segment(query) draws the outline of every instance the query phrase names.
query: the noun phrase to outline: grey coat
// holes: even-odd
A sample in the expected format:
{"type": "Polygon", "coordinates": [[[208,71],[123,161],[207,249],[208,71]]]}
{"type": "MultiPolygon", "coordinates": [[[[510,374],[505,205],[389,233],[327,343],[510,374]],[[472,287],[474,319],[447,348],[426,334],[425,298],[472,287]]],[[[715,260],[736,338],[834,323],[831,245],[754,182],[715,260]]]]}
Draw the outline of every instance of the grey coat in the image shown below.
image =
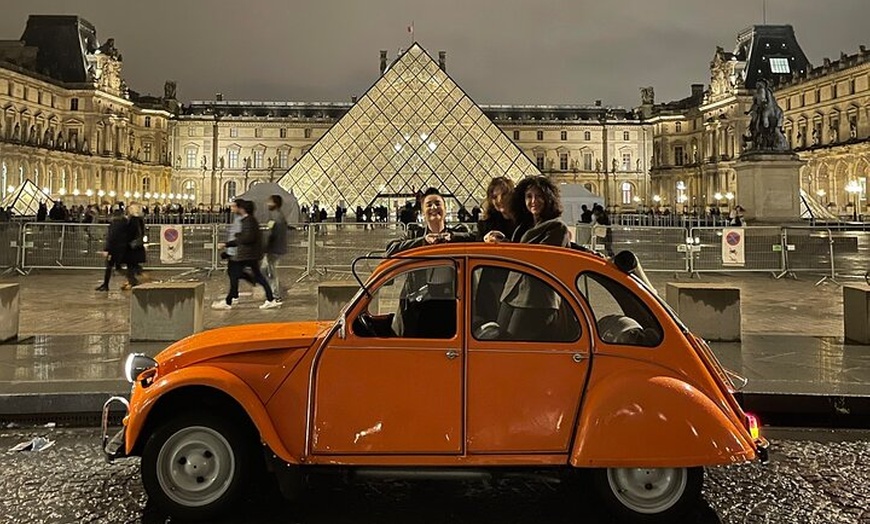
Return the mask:
{"type": "MultiPolygon", "coordinates": [[[[550,286],[537,279],[512,270],[507,277],[500,301],[506,303],[514,308],[529,309],[560,309],[560,298],[550,286]]],[[[524,231],[520,227],[514,236],[519,236],[519,242],[525,243],[542,244],[565,247],[569,245],[570,239],[567,226],[557,218],[543,222],[524,231]]]]}
{"type": "Polygon", "coordinates": [[[273,255],[283,255],[287,253],[288,249],[288,227],[286,219],[280,209],[270,212],[270,227],[266,250],[266,254],[273,255]]]}

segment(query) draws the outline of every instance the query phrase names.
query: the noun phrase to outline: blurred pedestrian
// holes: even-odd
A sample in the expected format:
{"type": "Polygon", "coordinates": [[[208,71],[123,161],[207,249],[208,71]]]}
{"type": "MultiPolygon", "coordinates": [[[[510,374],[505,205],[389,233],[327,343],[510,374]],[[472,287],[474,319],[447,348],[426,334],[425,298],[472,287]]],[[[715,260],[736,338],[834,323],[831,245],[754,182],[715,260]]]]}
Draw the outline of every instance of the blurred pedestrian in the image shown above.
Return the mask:
{"type": "Polygon", "coordinates": [[[254,203],[246,200],[236,200],[237,213],[241,218],[241,231],[235,235],[234,239],[229,241],[225,244],[219,244],[219,247],[238,247],[233,259],[237,264],[229,265],[230,271],[230,289],[224,301],[217,301],[212,304],[212,309],[231,309],[234,298],[238,297],[238,284],[242,273],[246,270],[250,270],[257,284],[263,286],[266,296],[266,300],[259,309],[268,309],[280,307],[281,303],[275,300],[270,285],[261,272],[259,265],[263,255],[262,234],[259,228],[259,224],[254,216],[254,203]]]}
{"type": "Polygon", "coordinates": [[[102,284],[95,291],[108,291],[111,277],[113,270],[118,271],[122,269],[123,260],[127,244],[127,219],[122,211],[116,211],[112,214],[102,254],[105,258],[105,267],[104,278],[102,284]]]}
{"type": "Polygon", "coordinates": [[[281,302],[283,296],[277,271],[277,267],[281,257],[287,253],[287,237],[288,225],[282,209],[284,199],[279,195],[272,195],[267,201],[267,207],[269,211],[269,220],[268,225],[269,233],[265,253],[263,268],[263,273],[268,281],[276,301],[281,302]]]}
{"type": "Polygon", "coordinates": [[[134,203],[127,206],[127,213],[128,217],[126,225],[126,248],[123,259],[127,269],[127,285],[123,286],[126,289],[139,285],[139,276],[142,272],[142,266],[146,261],[146,250],[145,245],[147,241],[146,232],[146,227],[142,215],[142,210],[140,205],[134,203]]]}

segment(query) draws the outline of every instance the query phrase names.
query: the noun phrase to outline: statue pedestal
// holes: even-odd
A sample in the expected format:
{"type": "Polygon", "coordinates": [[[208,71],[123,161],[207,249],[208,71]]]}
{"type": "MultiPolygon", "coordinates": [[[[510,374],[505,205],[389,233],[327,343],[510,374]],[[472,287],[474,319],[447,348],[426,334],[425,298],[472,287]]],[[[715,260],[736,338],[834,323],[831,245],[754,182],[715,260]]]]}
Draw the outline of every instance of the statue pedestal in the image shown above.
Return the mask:
{"type": "Polygon", "coordinates": [[[744,208],[744,218],[755,223],[786,223],[800,220],[801,209],[800,202],[800,169],[805,163],[794,154],[790,153],[752,153],[741,155],[734,167],[736,172],[737,180],[736,204],[744,208]]]}

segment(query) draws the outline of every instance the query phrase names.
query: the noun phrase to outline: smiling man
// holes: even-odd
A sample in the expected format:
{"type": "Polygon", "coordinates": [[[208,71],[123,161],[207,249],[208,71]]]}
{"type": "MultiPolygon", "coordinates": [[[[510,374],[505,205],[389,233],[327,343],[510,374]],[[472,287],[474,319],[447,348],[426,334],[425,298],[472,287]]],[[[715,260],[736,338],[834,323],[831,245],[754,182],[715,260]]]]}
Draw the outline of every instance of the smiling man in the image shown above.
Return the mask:
{"type": "Polygon", "coordinates": [[[437,188],[430,187],[423,193],[421,207],[426,225],[426,229],[414,228],[409,228],[401,239],[391,241],[386,248],[386,255],[391,256],[405,250],[426,245],[448,242],[465,242],[474,240],[473,236],[464,230],[464,226],[457,226],[457,228],[447,228],[446,223],[446,207],[444,199],[437,188]]]}

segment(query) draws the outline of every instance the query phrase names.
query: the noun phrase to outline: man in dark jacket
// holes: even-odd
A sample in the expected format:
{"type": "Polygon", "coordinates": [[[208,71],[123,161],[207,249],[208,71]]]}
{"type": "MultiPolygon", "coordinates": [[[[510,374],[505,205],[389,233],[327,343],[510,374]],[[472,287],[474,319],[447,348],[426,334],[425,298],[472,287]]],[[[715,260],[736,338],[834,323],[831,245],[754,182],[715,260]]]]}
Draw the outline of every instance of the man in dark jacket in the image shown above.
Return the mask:
{"type": "Polygon", "coordinates": [[[95,291],[108,291],[110,279],[113,269],[119,271],[123,262],[123,257],[127,247],[127,219],[121,210],[113,212],[102,254],[106,259],[105,271],[103,283],[95,291]]]}
{"type": "Polygon", "coordinates": [[[142,215],[141,205],[136,204],[132,204],[127,207],[128,219],[126,223],[126,248],[123,256],[123,260],[127,267],[127,283],[130,288],[139,284],[138,276],[142,271],[141,267],[146,261],[146,254],[145,243],[147,242],[146,235],[146,227],[142,215]]]}
{"type": "Polygon", "coordinates": [[[259,224],[254,216],[254,204],[249,200],[237,201],[237,213],[242,217],[241,230],[234,239],[224,244],[219,244],[219,248],[236,246],[237,250],[232,259],[238,264],[231,264],[228,268],[230,272],[230,289],[224,302],[218,301],[212,304],[212,309],[232,309],[232,299],[238,296],[238,286],[241,275],[246,269],[250,269],[255,281],[264,288],[266,295],[266,300],[259,309],[268,309],[280,307],[281,303],[275,300],[268,282],[260,271],[260,261],[263,255],[262,235],[259,228],[259,224]]]}
{"type": "Polygon", "coordinates": [[[280,195],[272,195],[267,201],[267,206],[270,214],[268,223],[269,231],[265,253],[263,268],[264,275],[268,281],[275,299],[280,302],[282,297],[277,269],[280,258],[287,253],[287,236],[288,226],[282,210],[283,200],[280,195]]]}

